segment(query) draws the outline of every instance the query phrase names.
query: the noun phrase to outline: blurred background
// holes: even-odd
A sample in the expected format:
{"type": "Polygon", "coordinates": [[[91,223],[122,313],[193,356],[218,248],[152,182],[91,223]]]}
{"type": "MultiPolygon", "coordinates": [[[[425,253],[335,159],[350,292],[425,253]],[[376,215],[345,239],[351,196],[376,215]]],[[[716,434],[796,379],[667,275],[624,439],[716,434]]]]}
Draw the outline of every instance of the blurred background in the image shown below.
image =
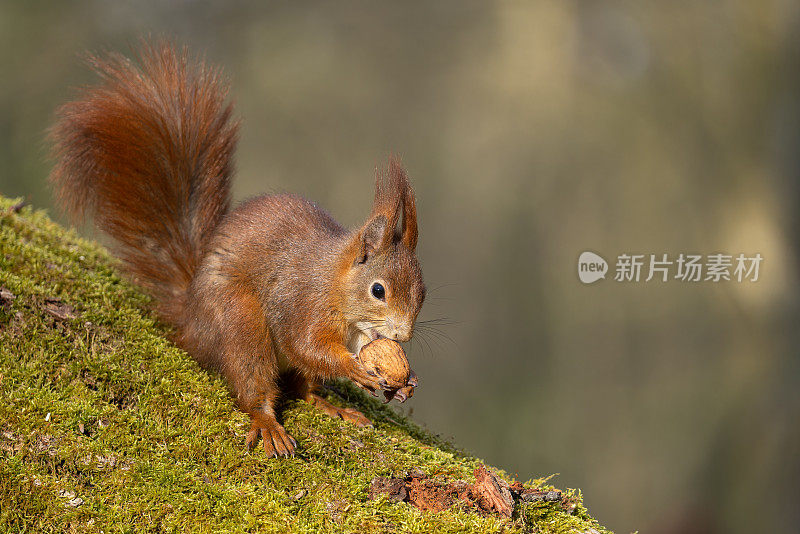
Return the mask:
{"type": "Polygon", "coordinates": [[[84,50],[128,50],[140,35],[171,36],[224,67],[242,124],[235,192],[237,200],[263,192],[293,191],[317,200],[346,225],[359,225],[370,209],[374,169],[392,152],[402,156],[417,191],[421,234],[419,252],[430,294],[421,319],[444,319],[438,331],[418,334],[408,350],[422,385],[405,408],[417,420],[471,452],[523,479],[556,473],[556,486],[582,488],[588,507],[601,522],[620,533],[728,533],[796,531],[800,522],[800,360],[798,356],[798,277],[800,145],[800,5],[790,0],[709,2],[559,1],[539,2],[274,2],[140,1],[27,2],[6,0],[0,6],[0,193],[51,208],[45,133],[57,106],[94,78],[79,57],[84,50]],[[619,253],[760,253],[764,259],[757,283],[616,283],[612,277],[588,286],[577,280],[577,256],[591,249],[613,263],[619,253]]]}

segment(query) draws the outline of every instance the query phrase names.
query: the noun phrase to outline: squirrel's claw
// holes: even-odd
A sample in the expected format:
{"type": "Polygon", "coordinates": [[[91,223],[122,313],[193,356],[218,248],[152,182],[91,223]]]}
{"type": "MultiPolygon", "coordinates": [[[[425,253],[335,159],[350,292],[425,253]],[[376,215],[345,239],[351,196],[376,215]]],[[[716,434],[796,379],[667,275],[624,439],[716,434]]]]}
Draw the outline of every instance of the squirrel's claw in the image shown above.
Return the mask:
{"type": "Polygon", "coordinates": [[[297,447],[297,443],[285,430],[277,421],[271,421],[262,417],[253,419],[252,426],[246,438],[246,445],[249,450],[254,449],[260,437],[265,452],[269,458],[276,458],[279,456],[286,458],[295,456],[295,450],[297,447]]]}
{"type": "Polygon", "coordinates": [[[352,361],[353,366],[347,376],[354,384],[368,392],[375,397],[379,396],[375,391],[381,388],[381,384],[375,379],[379,378],[374,373],[367,369],[360,363],[355,356],[352,361]]]}
{"type": "Polygon", "coordinates": [[[392,400],[396,400],[401,403],[405,402],[409,398],[413,396],[414,386],[408,385],[404,387],[396,390],[390,390],[384,391],[385,400],[384,403],[388,403],[392,400]]]}
{"type": "Polygon", "coordinates": [[[360,388],[365,391],[369,393],[374,397],[378,397],[376,390],[368,386],[362,384],[355,380],[352,380],[353,383],[360,388]]]}
{"type": "Polygon", "coordinates": [[[406,386],[403,387],[396,390],[385,391],[384,394],[386,398],[386,403],[392,400],[396,400],[401,403],[405,402],[408,398],[412,397],[414,393],[414,389],[418,384],[418,380],[416,375],[412,370],[406,386]]]}
{"type": "Polygon", "coordinates": [[[412,387],[413,388],[418,386],[418,381],[416,373],[412,370],[410,370],[409,373],[409,378],[407,382],[407,385],[412,387]]]}

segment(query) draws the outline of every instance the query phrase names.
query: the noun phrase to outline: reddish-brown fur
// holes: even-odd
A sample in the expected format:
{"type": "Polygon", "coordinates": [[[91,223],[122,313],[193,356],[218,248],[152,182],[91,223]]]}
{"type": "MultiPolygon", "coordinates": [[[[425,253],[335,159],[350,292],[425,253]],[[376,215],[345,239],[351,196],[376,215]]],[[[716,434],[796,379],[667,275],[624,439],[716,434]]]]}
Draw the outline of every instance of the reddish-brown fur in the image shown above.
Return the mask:
{"type": "Polygon", "coordinates": [[[50,179],[61,205],[76,218],[93,212],[97,226],[114,238],[127,271],[154,296],[161,317],[176,327],[176,342],[205,367],[223,374],[240,408],[251,415],[253,425],[246,442],[252,447],[260,437],[269,455],[293,455],[295,443],[278,422],[274,407],[282,388],[310,401],[327,413],[360,424],[370,423],[358,411],[338,409],[311,393],[320,380],[344,375],[373,392],[382,386],[352,356],[363,344],[379,336],[407,341],[426,293],[414,251],[417,240],[416,208],[409,180],[398,161],[390,158],[387,175],[378,172],[374,205],[365,225],[349,232],[313,203],[293,195],[260,196],[229,212],[229,187],[237,130],[218,72],[167,45],[144,45],[136,63],[116,54],[90,60],[104,83],[84,90],[80,98],[61,107],[52,134],[57,162],[50,179]],[[385,288],[385,299],[379,299],[370,291],[377,281],[385,288]]]}

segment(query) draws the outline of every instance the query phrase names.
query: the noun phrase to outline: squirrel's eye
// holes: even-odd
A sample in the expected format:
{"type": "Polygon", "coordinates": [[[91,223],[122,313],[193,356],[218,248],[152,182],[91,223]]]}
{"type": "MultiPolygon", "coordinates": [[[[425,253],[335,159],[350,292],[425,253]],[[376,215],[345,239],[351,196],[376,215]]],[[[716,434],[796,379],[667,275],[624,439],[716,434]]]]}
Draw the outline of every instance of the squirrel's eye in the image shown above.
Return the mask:
{"type": "Polygon", "coordinates": [[[372,295],[376,298],[382,301],[385,300],[385,289],[382,284],[377,282],[372,285],[371,290],[372,295]]]}

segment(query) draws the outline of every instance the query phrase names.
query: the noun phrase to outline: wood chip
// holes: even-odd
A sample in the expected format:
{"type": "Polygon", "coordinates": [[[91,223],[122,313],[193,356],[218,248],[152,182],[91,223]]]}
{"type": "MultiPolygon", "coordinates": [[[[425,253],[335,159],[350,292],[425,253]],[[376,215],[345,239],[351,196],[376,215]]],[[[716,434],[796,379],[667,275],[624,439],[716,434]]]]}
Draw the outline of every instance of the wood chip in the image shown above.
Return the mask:
{"type": "Polygon", "coordinates": [[[58,320],[67,320],[76,318],[78,315],[73,307],[60,301],[59,299],[51,298],[46,298],[44,306],[44,311],[58,320]]]}

